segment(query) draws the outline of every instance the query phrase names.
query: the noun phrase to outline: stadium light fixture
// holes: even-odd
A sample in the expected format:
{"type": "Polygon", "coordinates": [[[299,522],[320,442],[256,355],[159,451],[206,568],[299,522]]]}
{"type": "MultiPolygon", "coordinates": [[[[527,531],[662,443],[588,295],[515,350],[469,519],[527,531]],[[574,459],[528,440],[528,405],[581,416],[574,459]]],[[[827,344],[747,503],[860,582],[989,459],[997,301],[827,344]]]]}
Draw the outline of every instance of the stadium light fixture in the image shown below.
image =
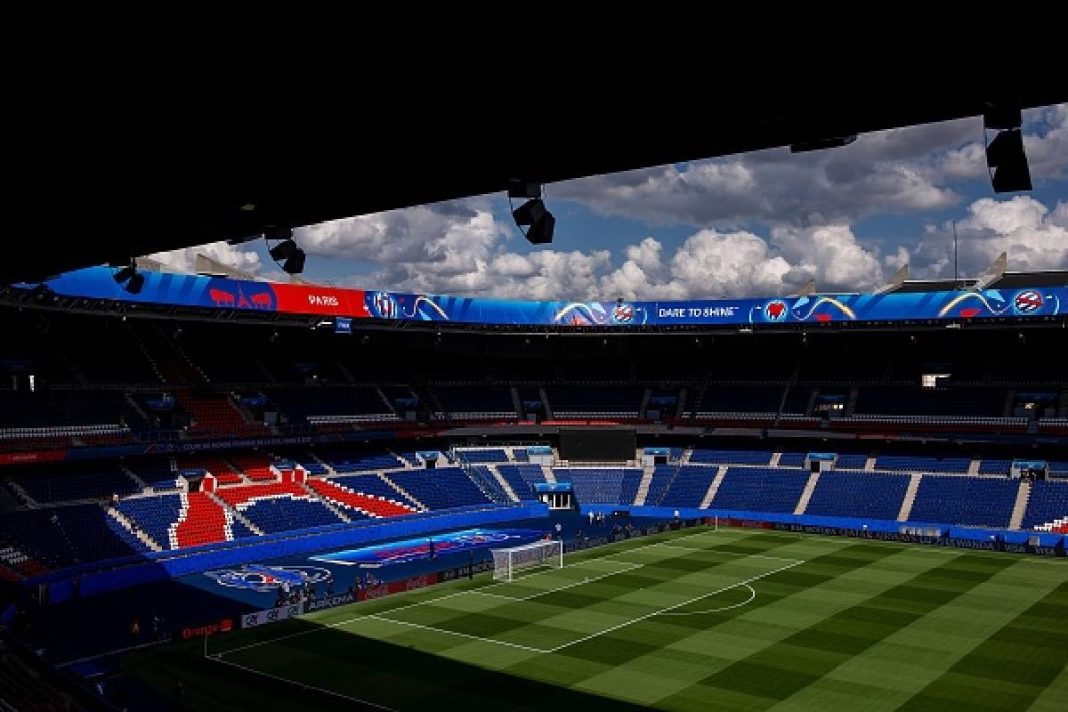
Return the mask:
{"type": "Polygon", "coordinates": [[[292,230],[288,228],[273,228],[264,232],[264,239],[269,245],[271,241],[276,241],[275,245],[270,246],[268,252],[271,257],[282,270],[291,275],[301,274],[304,268],[306,257],[305,251],[298,247],[292,236],[292,230]]]}
{"type": "Polygon", "coordinates": [[[517,208],[512,209],[513,218],[526,239],[533,244],[548,244],[552,242],[555,227],[555,217],[546,208],[542,198],[543,188],[540,183],[514,179],[508,182],[508,197],[511,208],[513,198],[530,198],[517,208]],[[523,232],[523,226],[527,226],[527,230],[523,232]]]}
{"type": "Polygon", "coordinates": [[[124,290],[131,294],[136,294],[140,293],[145,283],[145,276],[138,271],[135,261],[131,259],[128,264],[124,265],[113,274],[113,278],[117,284],[122,285],[124,290]]]}
{"type": "Polygon", "coordinates": [[[997,130],[997,134],[986,146],[986,157],[992,185],[995,193],[1026,191],[1033,188],[1027,159],[1023,144],[1021,131],[1022,117],[1019,107],[999,105],[990,107],[984,114],[984,139],[987,130],[997,130]]]}

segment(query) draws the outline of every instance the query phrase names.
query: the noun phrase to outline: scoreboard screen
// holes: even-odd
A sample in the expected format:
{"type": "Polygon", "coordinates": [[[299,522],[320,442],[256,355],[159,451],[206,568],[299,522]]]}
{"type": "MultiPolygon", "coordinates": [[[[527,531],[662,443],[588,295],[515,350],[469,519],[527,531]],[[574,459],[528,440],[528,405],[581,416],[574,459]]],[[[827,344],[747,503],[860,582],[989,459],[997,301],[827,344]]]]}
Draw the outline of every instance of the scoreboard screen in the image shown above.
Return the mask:
{"type": "Polygon", "coordinates": [[[560,454],[562,458],[574,462],[620,462],[636,459],[636,443],[635,430],[631,428],[607,428],[603,429],[560,429],[560,454]]]}

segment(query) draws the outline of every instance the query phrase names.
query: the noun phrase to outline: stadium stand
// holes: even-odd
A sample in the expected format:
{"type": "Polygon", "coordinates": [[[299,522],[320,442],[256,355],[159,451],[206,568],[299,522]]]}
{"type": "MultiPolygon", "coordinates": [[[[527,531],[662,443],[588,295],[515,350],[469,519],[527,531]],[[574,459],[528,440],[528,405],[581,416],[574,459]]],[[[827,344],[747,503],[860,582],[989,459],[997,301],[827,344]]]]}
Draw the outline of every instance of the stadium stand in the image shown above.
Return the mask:
{"type": "Polygon", "coordinates": [[[712,502],[712,507],[716,509],[793,513],[809,477],[808,473],[798,472],[792,470],[749,467],[729,467],[727,472],[712,502]]]}
{"type": "Polygon", "coordinates": [[[999,478],[937,476],[924,476],[921,481],[911,513],[910,520],[922,522],[947,522],[966,525],[1004,528],[1008,526],[1019,487],[1019,481],[999,478]]]}
{"type": "Polygon", "coordinates": [[[1032,485],[1028,505],[1020,528],[1027,530],[1057,531],[1068,534],[1068,482],[1060,482],[1039,480],[1032,485]]]}
{"type": "Polygon", "coordinates": [[[832,470],[821,474],[805,511],[808,515],[840,516],[892,520],[897,519],[909,482],[909,476],[882,473],[868,474],[832,470]]]}

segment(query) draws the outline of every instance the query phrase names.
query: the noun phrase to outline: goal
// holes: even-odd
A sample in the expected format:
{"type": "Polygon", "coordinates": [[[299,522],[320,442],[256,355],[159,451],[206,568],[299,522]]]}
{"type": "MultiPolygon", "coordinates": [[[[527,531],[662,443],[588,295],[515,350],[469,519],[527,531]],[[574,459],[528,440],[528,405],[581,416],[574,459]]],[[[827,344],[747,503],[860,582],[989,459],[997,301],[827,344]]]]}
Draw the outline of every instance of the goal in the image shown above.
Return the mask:
{"type": "Polygon", "coordinates": [[[552,568],[563,568],[563,547],[560,541],[543,540],[517,547],[498,549],[492,549],[494,564],[493,579],[503,581],[512,581],[514,573],[521,569],[545,566],[552,568]]]}

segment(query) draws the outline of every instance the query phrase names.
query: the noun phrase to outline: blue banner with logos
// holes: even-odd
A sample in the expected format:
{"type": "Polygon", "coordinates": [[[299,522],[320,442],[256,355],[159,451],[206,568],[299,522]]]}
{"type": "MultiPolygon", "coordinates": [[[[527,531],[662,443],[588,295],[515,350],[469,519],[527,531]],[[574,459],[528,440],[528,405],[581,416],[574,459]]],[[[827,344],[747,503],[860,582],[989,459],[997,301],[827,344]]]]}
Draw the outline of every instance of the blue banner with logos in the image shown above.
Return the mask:
{"type": "Polygon", "coordinates": [[[836,294],[784,297],[673,301],[528,301],[400,293],[235,280],[228,278],[146,272],[144,285],[137,294],[131,294],[113,280],[113,269],[97,267],[64,274],[45,283],[57,294],[78,297],[218,309],[319,315],[336,318],[335,330],[347,333],[355,324],[343,320],[420,321],[441,323],[534,326],[610,327],[700,325],[766,326],[792,324],[1027,318],[1068,315],[1068,285],[1052,287],[871,294],[836,294]]]}

